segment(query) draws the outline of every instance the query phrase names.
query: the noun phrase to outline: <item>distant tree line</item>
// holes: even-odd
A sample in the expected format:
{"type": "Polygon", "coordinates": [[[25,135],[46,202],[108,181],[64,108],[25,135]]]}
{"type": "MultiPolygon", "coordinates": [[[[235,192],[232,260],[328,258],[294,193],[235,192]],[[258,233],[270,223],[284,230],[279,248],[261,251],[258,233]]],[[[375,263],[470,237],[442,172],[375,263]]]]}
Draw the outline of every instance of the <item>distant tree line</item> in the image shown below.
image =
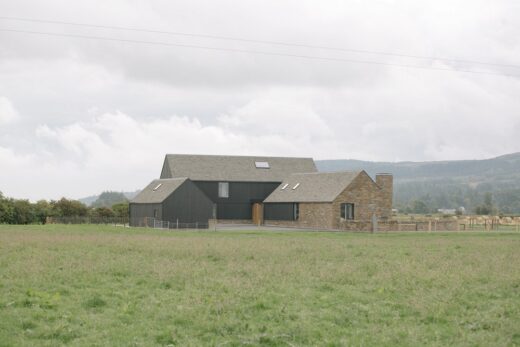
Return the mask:
{"type": "Polygon", "coordinates": [[[480,186],[476,188],[455,184],[451,185],[445,182],[437,184],[429,182],[427,183],[405,183],[397,184],[395,188],[394,206],[404,213],[435,213],[439,209],[459,209],[461,206],[465,208],[466,213],[482,215],[513,214],[520,214],[520,189],[509,188],[497,189],[497,187],[480,186]]]}
{"type": "Polygon", "coordinates": [[[49,201],[41,200],[34,203],[24,199],[16,199],[5,197],[0,191],[0,224],[45,224],[48,217],[103,217],[107,218],[114,217],[119,217],[121,218],[128,217],[129,211],[129,206],[128,202],[122,202],[114,204],[111,206],[89,207],[77,200],[71,200],[64,198],[49,201]]]}

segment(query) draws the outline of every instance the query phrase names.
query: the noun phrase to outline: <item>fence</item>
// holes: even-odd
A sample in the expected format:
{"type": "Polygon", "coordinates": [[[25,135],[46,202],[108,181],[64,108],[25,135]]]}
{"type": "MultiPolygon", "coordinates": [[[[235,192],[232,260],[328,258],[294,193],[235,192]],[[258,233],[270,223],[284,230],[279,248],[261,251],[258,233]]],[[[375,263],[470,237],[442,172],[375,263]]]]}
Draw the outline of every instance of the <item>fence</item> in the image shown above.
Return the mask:
{"type": "Polygon", "coordinates": [[[352,231],[367,231],[378,232],[401,231],[457,231],[461,229],[457,221],[453,220],[378,220],[373,221],[341,221],[339,224],[339,230],[352,231]]]}
{"type": "Polygon", "coordinates": [[[208,229],[209,227],[208,223],[192,222],[194,223],[184,223],[177,220],[173,222],[171,221],[165,221],[150,217],[145,217],[141,218],[132,218],[130,221],[130,226],[135,227],[142,227],[158,229],[164,229],[168,230],[173,229],[193,229],[197,230],[202,229],[208,229]]]}
{"type": "MultiPolygon", "coordinates": [[[[468,230],[483,229],[488,231],[493,230],[498,230],[502,224],[504,226],[509,224],[502,223],[500,218],[495,217],[491,218],[471,217],[464,220],[464,227],[470,229],[468,230]]],[[[512,225],[516,225],[516,229],[518,229],[518,224],[510,224],[512,225]]]]}
{"type": "Polygon", "coordinates": [[[129,217],[110,217],[88,216],[63,216],[61,217],[46,217],[46,224],[95,224],[128,225],[129,223],[129,217]]]}
{"type": "Polygon", "coordinates": [[[47,217],[46,224],[94,224],[117,225],[152,228],[157,229],[208,229],[208,223],[201,223],[197,222],[191,223],[185,223],[177,221],[173,222],[169,221],[165,221],[150,217],[138,218],[118,217],[107,217],[85,216],[69,216],[65,217],[47,217]]]}

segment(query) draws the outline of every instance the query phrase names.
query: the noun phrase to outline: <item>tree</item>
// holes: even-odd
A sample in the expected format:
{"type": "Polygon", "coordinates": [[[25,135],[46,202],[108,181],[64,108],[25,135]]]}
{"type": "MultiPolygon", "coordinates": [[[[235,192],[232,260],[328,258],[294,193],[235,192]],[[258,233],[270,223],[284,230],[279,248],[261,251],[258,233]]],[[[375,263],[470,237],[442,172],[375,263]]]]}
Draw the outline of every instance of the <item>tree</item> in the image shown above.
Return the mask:
{"type": "Polygon", "coordinates": [[[126,197],[123,193],[117,192],[106,191],[102,193],[101,193],[97,200],[90,205],[93,207],[110,207],[114,205],[114,204],[123,203],[127,203],[128,199],[126,197]]]}
{"type": "Polygon", "coordinates": [[[35,218],[34,210],[32,204],[27,200],[13,200],[13,215],[12,224],[29,224],[34,222],[35,218]]]}
{"type": "Polygon", "coordinates": [[[493,197],[491,193],[492,192],[486,192],[483,199],[483,204],[476,207],[475,209],[475,213],[479,215],[488,215],[493,214],[498,211],[496,211],[496,209],[493,204],[493,197]]]}
{"type": "Polygon", "coordinates": [[[411,209],[413,213],[428,213],[429,211],[428,207],[425,202],[424,202],[421,200],[415,200],[412,202],[412,206],[411,209]]]}
{"type": "Polygon", "coordinates": [[[12,224],[13,222],[13,218],[14,212],[13,208],[12,199],[5,198],[1,192],[0,193],[0,223],[12,224]]]}
{"type": "Polygon", "coordinates": [[[493,207],[493,201],[491,192],[486,192],[484,196],[484,206],[488,207],[490,209],[494,208],[493,207]]]}
{"type": "Polygon", "coordinates": [[[116,217],[124,218],[129,216],[129,203],[120,203],[112,206],[112,210],[113,210],[116,217]]]}
{"type": "Polygon", "coordinates": [[[52,212],[57,216],[63,217],[78,216],[87,216],[88,212],[87,206],[80,202],[76,200],[69,200],[65,198],[61,198],[60,200],[51,202],[52,208],[52,212]]]}
{"type": "Polygon", "coordinates": [[[94,209],[93,210],[93,216],[106,218],[110,217],[114,217],[114,213],[110,208],[106,207],[99,207],[94,209]]]}
{"type": "Polygon", "coordinates": [[[35,222],[39,223],[44,224],[46,223],[47,217],[52,215],[52,207],[50,203],[48,201],[44,200],[39,200],[34,206],[35,222]]]}

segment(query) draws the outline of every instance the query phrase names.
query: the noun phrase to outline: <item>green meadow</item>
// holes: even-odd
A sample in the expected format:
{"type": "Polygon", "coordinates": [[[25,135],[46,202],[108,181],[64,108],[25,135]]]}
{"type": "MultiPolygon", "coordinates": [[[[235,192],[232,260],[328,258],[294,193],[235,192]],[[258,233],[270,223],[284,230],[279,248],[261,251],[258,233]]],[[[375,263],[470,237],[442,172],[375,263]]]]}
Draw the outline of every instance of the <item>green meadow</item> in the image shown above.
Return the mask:
{"type": "Polygon", "coordinates": [[[520,346],[520,232],[404,233],[373,234],[320,232],[200,231],[162,231],[101,226],[14,226],[0,225],[0,346],[370,346],[520,346]]]}

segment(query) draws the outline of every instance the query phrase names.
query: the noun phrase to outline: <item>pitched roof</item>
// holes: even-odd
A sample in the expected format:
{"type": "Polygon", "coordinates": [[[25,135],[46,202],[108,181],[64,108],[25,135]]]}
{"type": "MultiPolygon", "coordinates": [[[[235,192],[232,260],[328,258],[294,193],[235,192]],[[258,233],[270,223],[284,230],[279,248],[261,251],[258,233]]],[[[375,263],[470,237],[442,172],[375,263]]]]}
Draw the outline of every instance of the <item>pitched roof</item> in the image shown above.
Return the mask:
{"type": "Polygon", "coordinates": [[[168,154],[165,158],[161,178],[186,177],[194,181],[233,181],[256,182],[281,182],[284,178],[293,173],[302,172],[318,172],[312,158],[271,157],[251,156],[232,156],[168,154]],[[257,167],[259,166],[266,165],[267,164],[268,168],[257,167]]]}
{"type": "Polygon", "coordinates": [[[350,171],[346,172],[314,173],[293,174],[283,181],[280,186],[267,197],[264,201],[265,203],[286,202],[331,202],[342,192],[347,188],[350,184],[362,171],[350,171]]]}
{"type": "Polygon", "coordinates": [[[154,180],[130,201],[130,203],[160,203],[162,202],[187,180],[187,178],[175,178],[173,179],[158,179],[154,180]]]}

